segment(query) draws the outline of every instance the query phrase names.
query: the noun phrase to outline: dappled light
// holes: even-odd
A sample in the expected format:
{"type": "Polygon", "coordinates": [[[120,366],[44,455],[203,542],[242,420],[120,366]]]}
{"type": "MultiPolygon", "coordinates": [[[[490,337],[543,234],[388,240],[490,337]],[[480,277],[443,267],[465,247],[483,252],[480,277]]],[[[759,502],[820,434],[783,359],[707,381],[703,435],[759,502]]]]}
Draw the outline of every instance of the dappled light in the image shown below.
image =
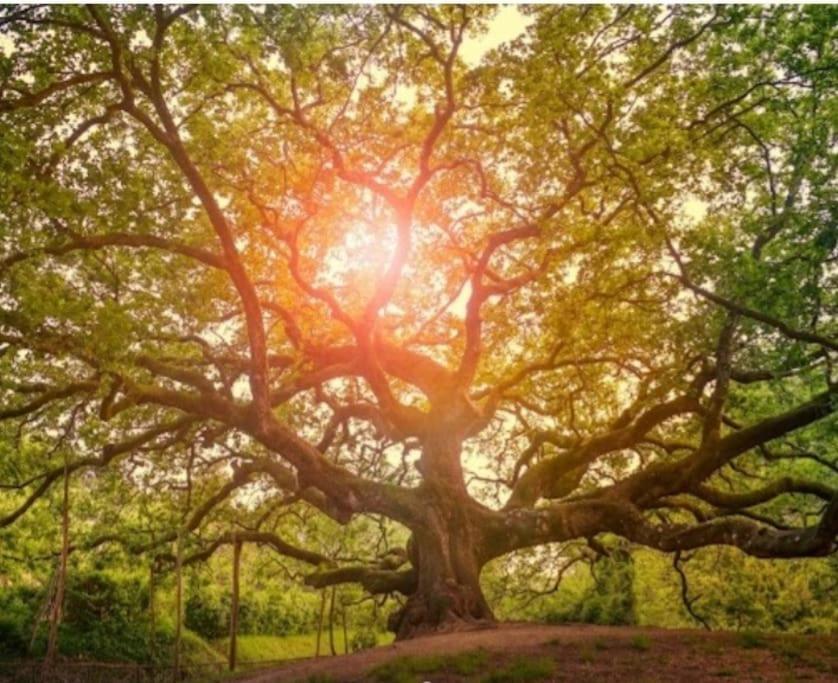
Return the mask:
{"type": "MultiPolygon", "coordinates": [[[[508,620],[824,634],[838,629],[834,595],[838,525],[838,239],[836,231],[836,13],[829,6],[24,5],[0,7],[0,640],[0,659],[44,660],[47,674],[73,658],[142,663],[201,681],[200,666],[235,669],[265,651],[276,659],[365,650],[387,641],[468,633],[508,620]]],[[[298,668],[301,676],[406,681],[433,670],[449,681],[554,680],[556,653],[461,656],[434,650],[434,662],[358,660],[373,673],[298,668]]],[[[590,680],[604,680],[655,645],[642,631],[616,637],[611,671],[588,660],[590,680]]],[[[669,661],[691,661],[688,638],[660,636],[669,661]]],[[[580,653],[613,631],[565,632],[580,653]]],[[[733,666],[733,635],[715,641],[733,666]]],[[[533,627],[540,649],[559,637],[533,627]]],[[[742,648],[774,647],[759,637],[742,648]]]]}

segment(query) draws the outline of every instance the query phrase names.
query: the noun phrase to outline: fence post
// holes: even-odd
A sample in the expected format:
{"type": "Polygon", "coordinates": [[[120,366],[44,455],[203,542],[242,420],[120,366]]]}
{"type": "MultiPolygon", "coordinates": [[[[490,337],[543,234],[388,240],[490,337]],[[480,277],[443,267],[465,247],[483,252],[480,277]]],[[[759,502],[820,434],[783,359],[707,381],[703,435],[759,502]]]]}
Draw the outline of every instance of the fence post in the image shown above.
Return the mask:
{"type": "Polygon", "coordinates": [[[318,625],[315,657],[319,657],[320,655],[322,633],[326,599],[326,593],[324,588],[321,592],[321,601],[318,625]]]}
{"type": "Polygon", "coordinates": [[[341,610],[344,642],[344,654],[349,654],[349,645],[347,627],[347,614],[346,605],[342,600],[342,612],[341,610]]]}
{"type": "Polygon", "coordinates": [[[149,582],[149,655],[153,654],[155,647],[156,624],[155,603],[156,580],[155,569],[155,561],[153,557],[150,563],[149,582]]]}
{"type": "Polygon", "coordinates": [[[182,629],[183,612],[182,603],[182,559],[183,539],[182,530],[179,529],[177,534],[176,561],[176,625],[173,670],[173,681],[179,681],[182,629]]]}
{"type": "Polygon", "coordinates": [[[229,658],[229,670],[234,671],[236,666],[237,652],[237,640],[239,600],[240,563],[242,548],[242,542],[235,535],[233,531],[234,548],[232,576],[232,593],[230,627],[229,658]]]}
{"type": "Polygon", "coordinates": [[[336,586],[332,586],[329,614],[329,644],[332,657],[337,654],[335,645],[334,636],[335,601],[336,595],[336,586]]]}

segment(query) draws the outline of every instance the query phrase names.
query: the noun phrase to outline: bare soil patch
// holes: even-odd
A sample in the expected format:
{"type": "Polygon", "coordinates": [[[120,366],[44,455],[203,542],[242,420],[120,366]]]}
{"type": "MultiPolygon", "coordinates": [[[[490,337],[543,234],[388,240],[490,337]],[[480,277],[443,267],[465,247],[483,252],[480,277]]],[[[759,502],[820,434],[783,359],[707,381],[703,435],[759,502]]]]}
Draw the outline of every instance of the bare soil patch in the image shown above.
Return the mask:
{"type": "Polygon", "coordinates": [[[236,679],[250,683],[425,683],[513,683],[567,681],[580,682],[630,681],[669,682],[729,680],[734,681],[838,681],[838,637],[740,633],[578,625],[556,626],[506,623],[496,628],[429,636],[344,656],[304,660],[236,679]]]}

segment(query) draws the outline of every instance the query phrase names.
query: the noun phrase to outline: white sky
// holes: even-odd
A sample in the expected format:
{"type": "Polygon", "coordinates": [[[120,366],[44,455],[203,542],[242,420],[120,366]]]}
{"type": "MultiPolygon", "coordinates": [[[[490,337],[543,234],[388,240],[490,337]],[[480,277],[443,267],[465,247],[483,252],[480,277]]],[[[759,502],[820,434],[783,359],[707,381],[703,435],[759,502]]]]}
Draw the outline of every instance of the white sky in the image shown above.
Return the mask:
{"type": "Polygon", "coordinates": [[[485,54],[502,44],[513,40],[523,33],[533,19],[522,14],[516,5],[503,5],[489,22],[488,31],[482,35],[469,34],[465,37],[460,49],[460,54],[465,62],[472,67],[476,66],[485,54]]]}

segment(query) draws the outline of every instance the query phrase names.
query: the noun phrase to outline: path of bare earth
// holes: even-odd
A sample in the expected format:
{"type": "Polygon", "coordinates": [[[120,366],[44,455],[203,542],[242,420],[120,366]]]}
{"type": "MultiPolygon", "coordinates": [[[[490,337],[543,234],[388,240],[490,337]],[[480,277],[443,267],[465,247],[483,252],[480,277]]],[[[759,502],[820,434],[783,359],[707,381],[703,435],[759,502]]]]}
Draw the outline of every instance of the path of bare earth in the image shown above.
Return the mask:
{"type": "Polygon", "coordinates": [[[550,658],[555,662],[554,673],[541,681],[571,681],[575,683],[622,681],[663,683],[711,681],[838,681],[838,636],[771,635],[767,636],[706,631],[576,625],[503,624],[495,628],[433,635],[343,656],[297,661],[279,668],[237,677],[239,683],[294,683],[318,680],[339,683],[389,683],[380,667],[401,657],[449,656],[481,649],[486,651],[486,664],[478,673],[468,676],[442,671],[423,673],[417,680],[432,683],[463,683],[483,680],[493,671],[500,671],[521,658],[550,658]]]}

